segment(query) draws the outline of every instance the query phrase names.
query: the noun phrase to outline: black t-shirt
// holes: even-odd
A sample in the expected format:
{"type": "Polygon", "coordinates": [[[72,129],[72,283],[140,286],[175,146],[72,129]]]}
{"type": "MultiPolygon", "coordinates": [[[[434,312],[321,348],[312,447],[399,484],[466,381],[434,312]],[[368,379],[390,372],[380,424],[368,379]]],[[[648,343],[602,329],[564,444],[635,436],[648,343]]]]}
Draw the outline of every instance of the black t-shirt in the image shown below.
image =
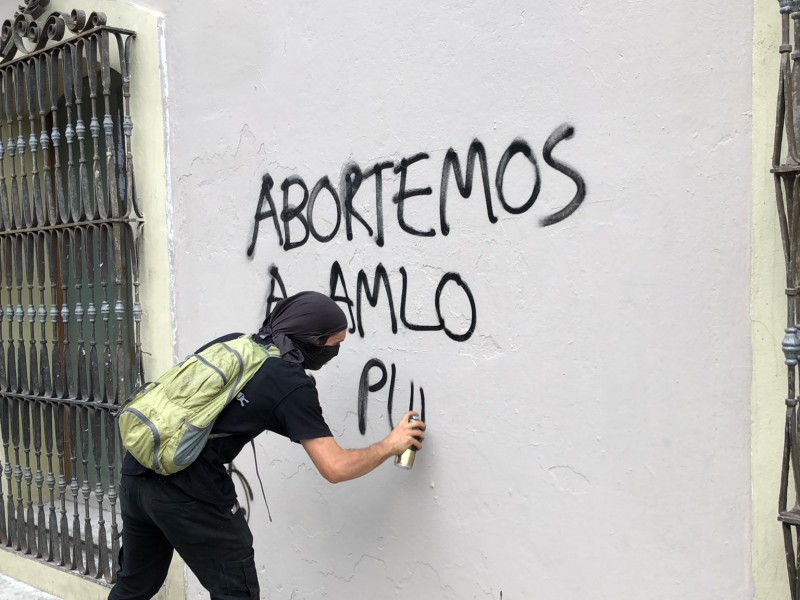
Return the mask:
{"type": "MultiPolygon", "coordinates": [[[[235,488],[225,466],[235,458],[246,444],[263,431],[271,431],[286,437],[295,442],[305,439],[328,437],[332,435],[324,419],[313,380],[300,365],[277,358],[267,360],[241,391],[242,400],[235,399],[221,411],[212,428],[212,434],[230,434],[223,437],[210,439],[195,462],[182,471],[164,478],[194,498],[214,504],[232,504],[236,497],[235,488]]],[[[122,475],[143,476],[158,476],[155,472],[139,464],[129,453],[125,455],[121,471],[122,475]]],[[[198,353],[214,343],[232,340],[243,334],[233,333],[219,338],[200,348],[198,353]]]]}

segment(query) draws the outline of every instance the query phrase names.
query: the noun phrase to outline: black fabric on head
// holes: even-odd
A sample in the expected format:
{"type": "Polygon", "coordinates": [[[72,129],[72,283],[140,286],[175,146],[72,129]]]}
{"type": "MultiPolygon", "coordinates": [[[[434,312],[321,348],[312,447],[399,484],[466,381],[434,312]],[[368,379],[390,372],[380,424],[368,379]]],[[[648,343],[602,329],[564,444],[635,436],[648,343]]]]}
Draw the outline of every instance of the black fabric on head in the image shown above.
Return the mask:
{"type": "Polygon", "coordinates": [[[279,301],[267,316],[259,333],[262,339],[270,338],[280,351],[283,359],[290,362],[301,363],[306,368],[314,370],[318,369],[332,358],[337,353],[318,349],[329,337],[347,328],[348,324],[346,316],[339,306],[330,298],[318,292],[304,291],[279,301]]]}

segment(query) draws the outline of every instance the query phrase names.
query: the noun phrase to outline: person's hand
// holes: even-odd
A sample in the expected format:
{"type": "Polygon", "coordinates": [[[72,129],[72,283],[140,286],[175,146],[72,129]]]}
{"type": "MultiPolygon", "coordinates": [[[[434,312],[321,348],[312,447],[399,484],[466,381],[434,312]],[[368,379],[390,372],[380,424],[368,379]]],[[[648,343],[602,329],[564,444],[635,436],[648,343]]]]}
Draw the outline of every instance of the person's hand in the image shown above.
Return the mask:
{"type": "Polygon", "coordinates": [[[418,412],[410,411],[403,415],[402,419],[387,437],[385,442],[389,448],[392,455],[400,455],[407,449],[412,447],[416,450],[420,449],[425,436],[424,431],[426,427],[425,423],[421,421],[409,422],[409,418],[413,416],[419,417],[418,412]]]}

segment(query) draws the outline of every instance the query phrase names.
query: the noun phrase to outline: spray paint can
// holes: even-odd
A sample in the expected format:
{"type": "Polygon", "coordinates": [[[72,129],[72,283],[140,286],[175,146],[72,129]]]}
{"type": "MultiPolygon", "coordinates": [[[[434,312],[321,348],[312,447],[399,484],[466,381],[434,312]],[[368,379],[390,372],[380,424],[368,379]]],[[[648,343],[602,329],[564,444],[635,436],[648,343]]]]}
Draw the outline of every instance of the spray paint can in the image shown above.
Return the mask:
{"type": "MultiPolygon", "coordinates": [[[[414,462],[416,453],[416,449],[412,446],[405,450],[402,454],[395,457],[394,465],[395,465],[405,469],[412,469],[414,462]]],[[[421,420],[416,416],[411,416],[409,419],[409,423],[417,422],[421,420]]]]}

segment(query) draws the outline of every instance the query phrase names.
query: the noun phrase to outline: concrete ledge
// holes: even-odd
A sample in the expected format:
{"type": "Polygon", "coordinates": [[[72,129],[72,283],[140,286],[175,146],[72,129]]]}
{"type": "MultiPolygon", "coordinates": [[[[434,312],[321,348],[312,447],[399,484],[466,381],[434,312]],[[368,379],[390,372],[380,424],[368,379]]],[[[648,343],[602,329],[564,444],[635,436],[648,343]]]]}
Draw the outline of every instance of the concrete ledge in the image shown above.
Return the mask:
{"type": "Polygon", "coordinates": [[[80,598],[84,600],[104,600],[108,595],[111,587],[58,567],[25,556],[14,551],[3,548],[0,552],[0,573],[26,584],[58,597],[73,598],[80,598]]]}
{"type": "MultiPolygon", "coordinates": [[[[4,547],[0,547],[0,573],[20,582],[32,586],[37,589],[60,598],[88,600],[106,600],[111,588],[110,584],[29,557],[4,547]]],[[[184,563],[176,553],[172,561],[167,580],[153,600],[181,600],[185,598],[183,571],[184,563]]],[[[34,598],[38,600],[40,596],[20,596],[26,598],[34,598]]],[[[6,599],[0,592],[0,600],[6,599]]],[[[48,598],[42,595],[42,599],[48,598]]]]}

